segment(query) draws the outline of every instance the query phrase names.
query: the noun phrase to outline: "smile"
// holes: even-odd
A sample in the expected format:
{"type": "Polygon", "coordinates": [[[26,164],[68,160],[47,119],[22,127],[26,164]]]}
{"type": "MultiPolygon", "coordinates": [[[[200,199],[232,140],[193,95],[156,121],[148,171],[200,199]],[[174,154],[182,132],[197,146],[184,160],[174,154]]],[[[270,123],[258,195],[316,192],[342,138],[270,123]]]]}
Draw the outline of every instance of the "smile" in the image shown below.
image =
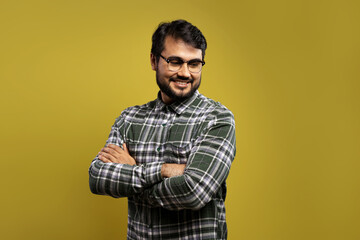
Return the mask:
{"type": "Polygon", "coordinates": [[[175,81],[176,84],[182,86],[188,86],[186,85],[190,83],[186,82],[175,81]]]}
{"type": "Polygon", "coordinates": [[[176,87],[182,89],[188,88],[189,84],[190,86],[191,81],[186,82],[182,81],[173,81],[173,82],[175,86],[176,87]]]}

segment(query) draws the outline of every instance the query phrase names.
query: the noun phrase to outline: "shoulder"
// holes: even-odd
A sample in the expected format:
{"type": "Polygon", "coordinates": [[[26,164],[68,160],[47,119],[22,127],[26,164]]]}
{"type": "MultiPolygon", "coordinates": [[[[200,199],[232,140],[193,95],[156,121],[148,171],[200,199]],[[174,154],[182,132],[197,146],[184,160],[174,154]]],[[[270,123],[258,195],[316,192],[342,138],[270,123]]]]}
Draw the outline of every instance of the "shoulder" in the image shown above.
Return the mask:
{"type": "Polygon", "coordinates": [[[234,116],[232,112],[225,106],[219,102],[209,98],[201,94],[200,93],[197,99],[197,103],[194,104],[197,111],[203,112],[206,117],[208,120],[219,121],[219,120],[226,121],[233,123],[234,123],[234,116]]]}
{"type": "Polygon", "coordinates": [[[137,105],[129,107],[122,111],[119,117],[116,118],[115,123],[117,125],[121,123],[119,122],[132,122],[145,119],[147,115],[153,111],[155,109],[156,105],[156,100],[154,100],[142,105],[137,105]]]}

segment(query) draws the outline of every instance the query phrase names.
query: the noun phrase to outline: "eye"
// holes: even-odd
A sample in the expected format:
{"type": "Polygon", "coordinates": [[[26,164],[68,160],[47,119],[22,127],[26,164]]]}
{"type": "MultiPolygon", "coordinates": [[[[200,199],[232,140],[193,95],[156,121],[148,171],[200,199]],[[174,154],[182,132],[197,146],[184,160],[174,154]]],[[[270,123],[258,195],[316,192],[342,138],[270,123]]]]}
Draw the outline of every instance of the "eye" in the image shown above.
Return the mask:
{"type": "Polygon", "coordinates": [[[173,65],[181,65],[184,63],[180,60],[170,60],[169,63],[173,65]]]}
{"type": "Polygon", "coordinates": [[[201,63],[200,61],[195,61],[193,62],[189,62],[188,65],[192,67],[197,67],[202,64],[201,63]]]}

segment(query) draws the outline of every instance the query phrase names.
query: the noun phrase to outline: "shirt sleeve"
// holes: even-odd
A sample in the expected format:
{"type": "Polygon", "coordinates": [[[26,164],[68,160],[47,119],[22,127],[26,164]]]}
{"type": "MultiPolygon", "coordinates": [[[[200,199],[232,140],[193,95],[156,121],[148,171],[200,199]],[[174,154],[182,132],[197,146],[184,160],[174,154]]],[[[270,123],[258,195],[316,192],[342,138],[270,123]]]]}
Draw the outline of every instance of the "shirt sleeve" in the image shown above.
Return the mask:
{"type": "MultiPolygon", "coordinates": [[[[132,166],[127,164],[111,163],[105,163],[98,159],[97,155],[94,160],[93,160],[89,169],[89,183],[91,192],[95,194],[106,195],[114,197],[128,197],[140,193],[144,189],[155,184],[156,183],[163,180],[161,176],[161,171],[162,163],[157,162],[132,166]]],[[[114,144],[121,147],[124,142],[124,128],[125,120],[121,115],[112,127],[106,144],[114,144]]]]}
{"type": "Polygon", "coordinates": [[[234,118],[231,112],[227,111],[226,115],[222,114],[210,122],[208,126],[196,141],[191,151],[185,171],[184,175],[165,179],[142,192],[138,197],[147,202],[153,206],[160,206],[170,210],[191,209],[197,210],[205,206],[212,199],[226,179],[229,173],[231,165],[236,153],[235,134],[235,125],[234,118]]]}

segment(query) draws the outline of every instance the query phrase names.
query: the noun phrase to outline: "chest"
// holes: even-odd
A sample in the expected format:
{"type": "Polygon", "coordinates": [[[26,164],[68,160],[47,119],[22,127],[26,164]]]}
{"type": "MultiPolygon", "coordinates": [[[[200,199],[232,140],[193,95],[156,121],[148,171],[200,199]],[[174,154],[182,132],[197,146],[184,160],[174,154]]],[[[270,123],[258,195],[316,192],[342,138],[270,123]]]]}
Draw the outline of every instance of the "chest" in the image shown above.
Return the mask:
{"type": "Polygon", "coordinates": [[[186,114],[178,115],[175,113],[167,113],[161,112],[155,115],[150,115],[146,117],[130,121],[126,125],[125,136],[125,140],[128,145],[130,153],[136,160],[140,164],[151,162],[179,163],[178,164],[186,163],[195,145],[196,141],[201,135],[203,129],[206,125],[205,117],[200,114],[186,114]]]}

